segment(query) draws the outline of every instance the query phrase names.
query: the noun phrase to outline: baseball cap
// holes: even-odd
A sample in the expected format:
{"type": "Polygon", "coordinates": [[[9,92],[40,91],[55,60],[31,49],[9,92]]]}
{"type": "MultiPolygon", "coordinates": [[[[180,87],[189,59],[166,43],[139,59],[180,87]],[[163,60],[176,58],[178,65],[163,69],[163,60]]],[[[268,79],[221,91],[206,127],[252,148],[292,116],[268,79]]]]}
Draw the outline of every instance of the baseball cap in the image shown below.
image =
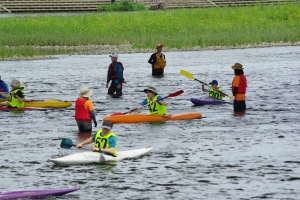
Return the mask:
{"type": "Polygon", "coordinates": [[[214,84],[218,84],[217,80],[213,80],[213,81],[208,84],[212,84],[210,85],[214,84]]]}
{"type": "Polygon", "coordinates": [[[111,121],[107,120],[105,121],[103,121],[102,128],[111,129],[112,129],[113,125],[113,123],[111,121]]]}
{"type": "Polygon", "coordinates": [[[118,58],[118,54],[117,53],[113,53],[108,56],[113,57],[114,57],[118,58]]]}
{"type": "Polygon", "coordinates": [[[157,43],[156,48],[163,47],[163,44],[158,44],[157,43]]]}

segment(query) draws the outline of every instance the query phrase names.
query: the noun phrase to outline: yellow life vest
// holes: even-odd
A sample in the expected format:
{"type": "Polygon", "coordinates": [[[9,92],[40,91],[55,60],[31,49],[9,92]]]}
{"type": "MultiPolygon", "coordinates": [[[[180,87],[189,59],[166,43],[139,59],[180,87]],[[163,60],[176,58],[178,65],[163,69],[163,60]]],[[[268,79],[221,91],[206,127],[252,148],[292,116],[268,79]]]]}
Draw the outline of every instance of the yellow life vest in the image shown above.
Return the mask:
{"type": "Polygon", "coordinates": [[[222,96],[221,95],[222,89],[220,88],[218,88],[219,92],[215,90],[212,88],[210,88],[209,92],[209,96],[215,98],[219,100],[222,100],[222,96]]]}
{"type": "Polygon", "coordinates": [[[164,69],[166,65],[166,61],[165,56],[162,52],[161,54],[161,58],[159,54],[160,53],[156,53],[156,60],[157,64],[155,63],[154,65],[154,69],[164,69]]]}
{"type": "MultiPolygon", "coordinates": [[[[8,101],[8,105],[12,107],[23,108],[24,108],[25,102],[25,97],[23,97],[23,102],[21,103],[19,102],[17,98],[16,98],[12,95],[11,94],[8,101]]],[[[13,90],[10,92],[18,93],[16,92],[21,91],[24,96],[24,91],[19,88],[17,88],[13,90]]]]}
{"type": "MultiPolygon", "coordinates": [[[[96,133],[94,145],[97,148],[108,149],[110,148],[109,144],[108,139],[113,136],[117,138],[115,134],[110,132],[110,133],[104,136],[101,135],[102,131],[103,130],[100,130],[96,133]]],[[[114,150],[113,155],[116,156],[117,152],[117,145],[114,150]]]]}
{"type": "MultiPolygon", "coordinates": [[[[150,113],[151,115],[155,114],[153,115],[165,115],[167,111],[167,109],[165,105],[160,104],[157,102],[156,102],[153,104],[151,99],[149,98],[147,98],[147,102],[150,113]]],[[[153,100],[157,100],[158,96],[157,94],[156,96],[154,96],[153,100]]]]}

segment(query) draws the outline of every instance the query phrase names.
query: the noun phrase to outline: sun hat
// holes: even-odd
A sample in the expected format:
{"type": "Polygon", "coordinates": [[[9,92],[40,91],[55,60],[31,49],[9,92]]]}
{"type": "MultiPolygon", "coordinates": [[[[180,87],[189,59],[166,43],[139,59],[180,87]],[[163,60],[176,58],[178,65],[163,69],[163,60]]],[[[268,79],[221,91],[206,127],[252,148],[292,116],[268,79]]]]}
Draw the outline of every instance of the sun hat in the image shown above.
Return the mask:
{"type": "Polygon", "coordinates": [[[149,85],[147,89],[144,89],[144,92],[147,93],[147,91],[150,91],[154,93],[157,93],[156,89],[154,87],[150,86],[149,85]]]}
{"type": "Polygon", "coordinates": [[[105,121],[103,121],[102,126],[102,128],[111,129],[112,129],[113,125],[113,123],[111,121],[107,120],[105,121]]]}
{"type": "Polygon", "coordinates": [[[118,54],[117,53],[113,53],[108,56],[110,57],[114,57],[118,58],[118,54]]]}
{"type": "Polygon", "coordinates": [[[163,47],[163,44],[158,44],[157,43],[156,48],[163,47]]]}
{"type": "Polygon", "coordinates": [[[20,81],[19,81],[15,79],[13,79],[11,83],[11,85],[16,87],[20,87],[20,81]]]}
{"type": "Polygon", "coordinates": [[[218,84],[218,81],[217,80],[213,80],[213,81],[208,84],[214,85],[212,84],[218,84]]]}
{"type": "Polygon", "coordinates": [[[92,90],[87,87],[83,87],[80,89],[79,96],[82,97],[89,97],[93,94],[93,90],[92,90]]]}
{"type": "Polygon", "coordinates": [[[242,70],[243,68],[242,64],[238,63],[236,63],[232,66],[232,69],[236,70],[234,69],[242,70]]]}

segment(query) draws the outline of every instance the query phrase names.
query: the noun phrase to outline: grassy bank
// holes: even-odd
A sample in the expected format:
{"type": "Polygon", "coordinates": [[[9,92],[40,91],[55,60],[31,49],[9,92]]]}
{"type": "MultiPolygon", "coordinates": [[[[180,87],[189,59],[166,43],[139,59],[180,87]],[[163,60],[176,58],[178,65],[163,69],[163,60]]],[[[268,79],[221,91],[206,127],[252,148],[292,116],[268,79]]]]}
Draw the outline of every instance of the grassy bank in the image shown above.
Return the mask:
{"type": "Polygon", "coordinates": [[[0,57],[11,57],[15,55],[31,56],[37,53],[35,49],[30,50],[27,48],[24,50],[18,46],[66,46],[89,45],[115,45],[130,44],[134,48],[153,48],[156,43],[162,43],[169,48],[191,48],[197,46],[203,47],[216,46],[234,46],[252,44],[256,44],[264,42],[295,42],[300,41],[300,2],[292,4],[278,5],[262,5],[243,7],[230,7],[198,9],[188,9],[157,11],[149,11],[125,13],[96,13],[91,15],[63,16],[17,17],[2,18],[0,24],[0,57]],[[5,46],[14,46],[15,48],[6,48],[5,46]]]}

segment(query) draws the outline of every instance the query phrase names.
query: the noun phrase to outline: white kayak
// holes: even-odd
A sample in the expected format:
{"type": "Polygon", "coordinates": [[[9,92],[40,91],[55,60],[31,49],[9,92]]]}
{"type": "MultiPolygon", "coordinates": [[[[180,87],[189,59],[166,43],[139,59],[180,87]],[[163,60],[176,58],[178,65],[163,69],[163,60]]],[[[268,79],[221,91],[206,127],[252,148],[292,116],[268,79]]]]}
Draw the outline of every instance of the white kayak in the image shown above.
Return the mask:
{"type": "Polygon", "coordinates": [[[81,152],[58,158],[53,158],[49,160],[53,162],[54,163],[60,165],[66,165],[85,164],[100,163],[112,161],[120,161],[124,159],[131,158],[136,158],[141,156],[147,153],[152,150],[152,147],[145,147],[147,148],[143,148],[134,150],[118,151],[116,157],[105,154],[98,152],[87,151],[81,152]]]}

